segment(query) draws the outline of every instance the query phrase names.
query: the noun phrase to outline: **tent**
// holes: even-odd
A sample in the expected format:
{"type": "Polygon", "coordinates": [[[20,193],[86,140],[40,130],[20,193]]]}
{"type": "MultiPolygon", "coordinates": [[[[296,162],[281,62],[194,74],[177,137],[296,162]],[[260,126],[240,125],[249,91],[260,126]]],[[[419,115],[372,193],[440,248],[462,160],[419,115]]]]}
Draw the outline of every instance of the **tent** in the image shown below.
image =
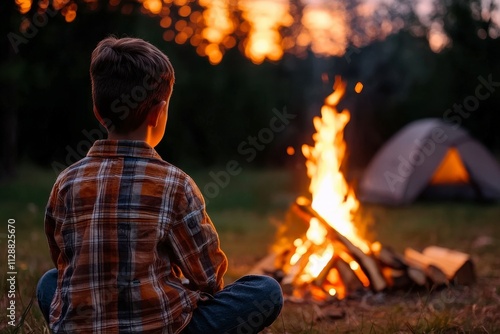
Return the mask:
{"type": "Polygon", "coordinates": [[[481,143],[474,139],[463,129],[454,124],[450,124],[438,119],[422,119],[409,124],[403,128],[397,133],[381,148],[370,162],[359,183],[357,195],[362,202],[366,202],[397,205],[410,203],[420,197],[424,197],[448,199],[475,199],[491,201],[500,200],[500,164],[481,143]]]}

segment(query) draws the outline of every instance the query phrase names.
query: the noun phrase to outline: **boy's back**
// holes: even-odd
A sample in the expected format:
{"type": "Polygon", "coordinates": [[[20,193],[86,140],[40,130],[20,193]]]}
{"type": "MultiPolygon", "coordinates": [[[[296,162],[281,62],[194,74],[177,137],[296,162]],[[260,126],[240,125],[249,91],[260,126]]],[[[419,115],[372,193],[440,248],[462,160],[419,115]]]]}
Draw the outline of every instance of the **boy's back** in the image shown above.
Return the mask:
{"type": "Polygon", "coordinates": [[[169,333],[184,326],[200,297],[200,291],[213,294],[223,287],[222,277],[227,267],[225,256],[220,249],[216,232],[204,209],[203,199],[196,185],[184,172],[162,160],[150,146],[143,142],[103,140],[95,143],[86,157],[62,173],[56,182],[47,208],[46,229],[53,260],[61,269],[53,313],[54,331],[75,329],[95,333],[114,330],[124,332],[145,333],[163,328],[169,333]],[[185,287],[177,275],[178,267],[189,281],[190,290],[185,287]]]}
{"type": "Polygon", "coordinates": [[[197,333],[257,333],[274,321],[280,312],[283,302],[281,288],[273,278],[262,276],[245,276],[223,288],[223,276],[227,268],[227,259],[221,250],[215,229],[206,212],[203,197],[192,179],[179,169],[162,160],[154,149],[164,136],[168,117],[168,108],[174,82],[174,70],[166,55],[142,39],[109,37],[101,41],[93,52],[90,66],[94,115],[108,131],[108,139],[95,142],[86,157],[61,173],[52,190],[46,210],[45,230],[55,268],[47,271],[38,282],[37,297],[40,308],[53,333],[197,333]]]}

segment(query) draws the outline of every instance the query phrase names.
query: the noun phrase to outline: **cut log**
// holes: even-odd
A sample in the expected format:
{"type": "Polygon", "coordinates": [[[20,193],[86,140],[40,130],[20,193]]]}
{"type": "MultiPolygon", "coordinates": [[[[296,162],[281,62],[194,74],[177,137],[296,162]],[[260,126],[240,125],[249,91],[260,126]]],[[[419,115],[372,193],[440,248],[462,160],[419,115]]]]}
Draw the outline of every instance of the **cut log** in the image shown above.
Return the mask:
{"type": "Polygon", "coordinates": [[[384,246],[380,245],[375,251],[372,246],[372,250],[375,256],[380,262],[384,267],[389,267],[393,269],[403,270],[407,268],[407,264],[402,256],[394,251],[391,247],[384,246]]]}
{"type": "Polygon", "coordinates": [[[446,248],[435,246],[428,246],[421,252],[424,255],[444,272],[448,279],[455,284],[460,285],[469,285],[475,282],[475,274],[473,262],[468,254],[446,248]]]}
{"type": "MultiPolygon", "coordinates": [[[[383,267],[382,272],[391,289],[396,289],[394,290],[402,289],[406,289],[412,285],[412,281],[410,278],[406,269],[396,269],[388,267],[383,267]]],[[[425,282],[425,274],[424,276],[424,284],[425,282]]]]}
{"type": "Polygon", "coordinates": [[[447,277],[443,271],[432,260],[423,254],[411,248],[405,248],[405,257],[406,261],[411,267],[415,267],[423,270],[428,278],[436,285],[446,285],[450,282],[447,277]]]}
{"type": "Polygon", "coordinates": [[[426,285],[427,279],[426,275],[424,270],[420,268],[409,266],[406,271],[409,278],[416,284],[420,286],[422,286],[426,285]]]}
{"type": "Polygon", "coordinates": [[[335,229],[323,218],[308,205],[294,203],[291,208],[296,214],[302,217],[307,222],[309,222],[311,218],[315,217],[328,232],[328,238],[339,241],[348,250],[350,254],[359,264],[364,272],[368,277],[370,281],[371,287],[374,291],[381,291],[387,287],[387,284],[375,260],[353,244],[344,236],[335,229]]]}

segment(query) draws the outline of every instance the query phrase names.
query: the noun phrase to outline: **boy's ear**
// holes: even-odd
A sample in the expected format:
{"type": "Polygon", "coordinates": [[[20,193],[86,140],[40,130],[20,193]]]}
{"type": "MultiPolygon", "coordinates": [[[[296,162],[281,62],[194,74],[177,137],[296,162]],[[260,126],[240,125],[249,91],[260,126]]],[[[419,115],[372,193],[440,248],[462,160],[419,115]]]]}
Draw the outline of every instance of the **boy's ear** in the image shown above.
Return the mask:
{"type": "Polygon", "coordinates": [[[156,127],[158,124],[163,115],[163,113],[167,113],[168,112],[166,106],[166,101],[162,100],[164,101],[161,101],[153,107],[148,116],[148,125],[153,126],[151,127],[156,127]]]}

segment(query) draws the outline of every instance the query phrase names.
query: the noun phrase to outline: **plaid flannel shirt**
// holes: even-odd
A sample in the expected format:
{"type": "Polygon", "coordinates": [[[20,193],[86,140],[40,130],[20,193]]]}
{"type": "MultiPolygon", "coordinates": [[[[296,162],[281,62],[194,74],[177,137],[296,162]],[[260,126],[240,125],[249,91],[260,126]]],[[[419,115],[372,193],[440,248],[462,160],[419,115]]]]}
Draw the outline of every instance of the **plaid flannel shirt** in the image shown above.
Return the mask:
{"type": "Polygon", "coordinates": [[[179,333],[188,322],[199,300],[222,289],[227,260],[219,245],[218,235],[205,209],[203,197],[193,180],[181,170],[162,160],[155,150],[144,142],[101,140],[96,142],[85,157],[62,172],[54,184],[46,210],[45,228],[52,259],[58,270],[57,287],[50,311],[50,326],[54,333],[179,333]]]}

